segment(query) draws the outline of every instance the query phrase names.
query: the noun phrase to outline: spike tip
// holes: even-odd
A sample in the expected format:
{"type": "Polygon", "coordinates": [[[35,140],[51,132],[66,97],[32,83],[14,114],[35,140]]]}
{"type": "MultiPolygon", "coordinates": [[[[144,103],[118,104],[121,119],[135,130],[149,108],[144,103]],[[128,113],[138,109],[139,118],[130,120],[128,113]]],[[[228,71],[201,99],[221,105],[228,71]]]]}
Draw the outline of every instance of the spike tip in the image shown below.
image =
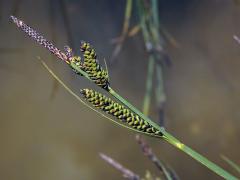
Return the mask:
{"type": "Polygon", "coordinates": [[[69,61],[66,55],[57,48],[50,42],[45,39],[45,38],[32,28],[26,24],[21,20],[17,18],[14,16],[10,16],[10,18],[18,27],[19,28],[29,36],[39,43],[41,45],[48,49],[48,50],[62,60],[68,63],[69,61]]]}

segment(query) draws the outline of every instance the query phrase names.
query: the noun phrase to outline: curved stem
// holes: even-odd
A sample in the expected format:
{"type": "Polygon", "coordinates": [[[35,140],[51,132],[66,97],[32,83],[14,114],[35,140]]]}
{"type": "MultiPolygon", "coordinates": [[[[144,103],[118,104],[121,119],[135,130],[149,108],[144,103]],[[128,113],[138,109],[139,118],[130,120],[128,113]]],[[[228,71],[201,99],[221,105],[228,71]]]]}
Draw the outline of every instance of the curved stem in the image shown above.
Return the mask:
{"type": "Polygon", "coordinates": [[[184,144],[177,139],[157,124],[137,109],[113,90],[114,89],[110,88],[109,93],[130,109],[139,116],[150,124],[157,129],[162,132],[163,136],[163,139],[178,149],[187,154],[197,161],[199,162],[206,167],[214,172],[218,175],[226,179],[231,180],[236,180],[238,179],[223,169],[219,166],[209,160],[200,154],[184,144]]]}

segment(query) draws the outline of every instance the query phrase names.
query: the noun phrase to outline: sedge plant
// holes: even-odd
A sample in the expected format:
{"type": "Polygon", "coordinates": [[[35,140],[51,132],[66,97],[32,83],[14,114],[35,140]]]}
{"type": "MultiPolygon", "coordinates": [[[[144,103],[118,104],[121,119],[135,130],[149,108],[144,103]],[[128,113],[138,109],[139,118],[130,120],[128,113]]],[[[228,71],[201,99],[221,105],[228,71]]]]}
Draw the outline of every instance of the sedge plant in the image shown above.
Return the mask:
{"type": "Polygon", "coordinates": [[[103,69],[97,59],[96,53],[93,47],[88,43],[82,42],[80,48],[83,54],[83,59],[74,55],[70,47],[66,46],[64,52],[55,47],[52,43],[48,41],[41,35],[21,20],[11,15],[11,19],[17,26],[20,29],[37,42],[46,48],[52,53],[67,64],[78,74],[86,78],[90,81],[94,83],[99,87],[105,90],[110,97],[107,97],[96,91],[91,89],[82,89],[81,92],[83,99],[85,99],[90,103],[87,104],[75,93],[62,82],[44,62],[42,62],[43,64],[53,76],[56,79],[74,96],[89,107],[115,123],[132,131],[158,138],[167,142],[179,150],[185,153],[218,175],[226,179],[232,180],[236,180],[237,178],[219,166],[209,160],[180,141],[145,115],[124,98],[117,93],[110,85],[108,71],[103,69]],[[94,107],[102,111],[97,111],[94,107]]]}

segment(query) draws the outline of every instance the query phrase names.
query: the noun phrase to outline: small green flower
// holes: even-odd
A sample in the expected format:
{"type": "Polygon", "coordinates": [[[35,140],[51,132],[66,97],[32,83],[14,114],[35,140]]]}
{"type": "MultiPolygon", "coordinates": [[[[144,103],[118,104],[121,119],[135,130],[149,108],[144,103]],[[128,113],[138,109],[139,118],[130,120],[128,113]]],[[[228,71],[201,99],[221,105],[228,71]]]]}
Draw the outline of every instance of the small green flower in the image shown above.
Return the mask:
{"type": "Polygon", "coordinates": [[[109,114],[113,115],[123,123],[127,123],[128,125],[129,126],[133,128],[148,134],[156,136],[162,136],[162,133],[155,128],[153,127],[147,122],[142,119],[137,115],[130,110],[109,98],[91,89],[83,89],[82,88],[81,93],[85,98],[88,101],[95,107],[100,109],[104,111],[109,114]]]}

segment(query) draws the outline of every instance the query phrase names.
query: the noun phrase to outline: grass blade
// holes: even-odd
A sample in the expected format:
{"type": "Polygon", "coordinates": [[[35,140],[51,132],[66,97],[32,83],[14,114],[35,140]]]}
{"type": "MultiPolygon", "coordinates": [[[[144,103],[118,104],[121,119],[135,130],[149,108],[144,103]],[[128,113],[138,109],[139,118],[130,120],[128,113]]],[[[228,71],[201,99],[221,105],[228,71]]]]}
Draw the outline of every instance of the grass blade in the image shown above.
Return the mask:
{"type": "Polygon", "coordinates": [[[221,158],[226,162],[234,169],[240,174],[240,166],[235,163],[227,157],[223,155],[221,155],[221,158]]]}

